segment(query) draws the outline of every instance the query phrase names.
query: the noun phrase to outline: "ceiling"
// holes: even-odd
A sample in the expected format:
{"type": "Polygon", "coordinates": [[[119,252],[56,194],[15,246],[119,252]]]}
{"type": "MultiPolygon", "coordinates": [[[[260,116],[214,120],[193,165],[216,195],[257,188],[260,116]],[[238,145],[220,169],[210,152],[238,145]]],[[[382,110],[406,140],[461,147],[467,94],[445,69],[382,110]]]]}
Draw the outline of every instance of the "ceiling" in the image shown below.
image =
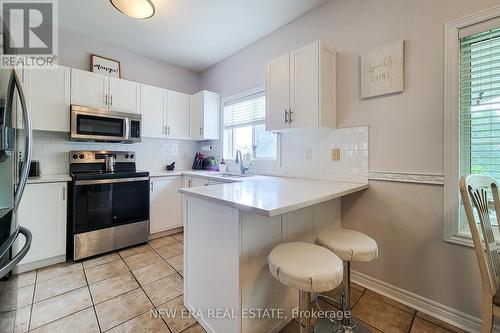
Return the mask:
{"type": "Polygon", "coordinates": [[[145,20],[129,18],[116,10],[108,0],[59,0],[59,29],[69,31],[102,42],[195,71],[201,71],[222,60],[328,0],[152,0],[156,8],[156,13],[152,18],[145,20]]]}

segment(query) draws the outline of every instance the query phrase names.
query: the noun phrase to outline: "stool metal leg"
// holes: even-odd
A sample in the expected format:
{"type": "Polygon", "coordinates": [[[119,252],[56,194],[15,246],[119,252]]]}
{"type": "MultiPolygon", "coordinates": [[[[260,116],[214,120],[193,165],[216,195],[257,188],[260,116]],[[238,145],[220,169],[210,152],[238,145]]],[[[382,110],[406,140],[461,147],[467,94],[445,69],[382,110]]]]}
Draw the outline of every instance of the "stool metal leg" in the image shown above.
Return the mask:
{"type": "Polygon", "coordinates": [[[312,319],[311,298],[311,293],[309,292],[300,291],[299,296],[299,311],[300,317],[299,315],[300,325],[300,333],[313,333],[313,329],[311,323],[312,319]]]}
{"type": "Polygon", "coordinates": [[[371,332],[371,330],[367,327],[361,323],[356,321],[352,318],[351,307],[351,272],[350,268],[351,262],[349,261],[343,261],[344,273],[342,285],[342,294],[341,298],[343,317],[342,322],[343,328],[340,329],[340,332],[353,332],[360,333],[371,332]]]}
{"type": "Polygon", "coordinates": [[[344,268],[344,272],[342,286],[342,310],[343,314],[342,323],[344,327],[350,328],[354,328],[354,323],[351,318],[350,313],[351,309],[350,298],[350,261],[344,261],[343,264],[344,268]]]}

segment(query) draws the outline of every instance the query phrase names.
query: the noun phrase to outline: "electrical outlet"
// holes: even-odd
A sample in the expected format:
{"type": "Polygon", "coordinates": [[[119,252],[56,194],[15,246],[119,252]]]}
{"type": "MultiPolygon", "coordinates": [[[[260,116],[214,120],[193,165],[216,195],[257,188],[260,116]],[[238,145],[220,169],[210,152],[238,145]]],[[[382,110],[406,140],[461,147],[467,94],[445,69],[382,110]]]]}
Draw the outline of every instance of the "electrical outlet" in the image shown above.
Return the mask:
{"type": "Polygon", "coordinates": [[[335,149],[331,149],[331,160],[334,161],[339,161],[341,158],[341,150],[337,148],[335,149]]]}
{"type": "Polygon", "coordinates": [[[312,149],[308,148],[306,148],[305,151],[305,159],[307,160],[311,160],[312,158],[312,149]]]}

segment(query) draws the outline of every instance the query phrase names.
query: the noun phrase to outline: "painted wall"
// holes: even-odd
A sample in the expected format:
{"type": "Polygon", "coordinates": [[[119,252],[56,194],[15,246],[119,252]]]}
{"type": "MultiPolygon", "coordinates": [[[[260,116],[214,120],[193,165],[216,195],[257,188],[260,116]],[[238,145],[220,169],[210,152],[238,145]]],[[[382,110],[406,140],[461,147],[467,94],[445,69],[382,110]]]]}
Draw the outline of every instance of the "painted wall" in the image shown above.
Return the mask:
{"type": "Polygon", "coordinates": [[[96,54],[121,61],[122,78],[129,80],[191,94],[199,91],[199,74],[195,72],[171,65],[167,63],[156,60],[102,43],[65,31],[59,31],[59,64],[84,70],[90,70],[90,54],[96,54]]]}
{"type": "MultiPolygon", "coordinates": [[[[417,172],[443,174],[443,63],[444,23],[498,4],[497,0],[422,0],[418,1],[406,0],[331,0],[243,50],[201,73],[201,86],[227,96],[265,84],[265,62],[314,40],[323,39],[339,52],[337,63],[338,98],[337,103],[338,110],[337,119],[339,127],[369,126],[369,169],[376,171],[417,172]],[[361,51],[400,39],[406,40],[405,73],[405,91],[401,94],[361,100],[359,96],[359,55],[361,51]]],[[[443,186],[371,181],[369,191],[343,199],[343,226],[366,232],[377,240],[380,248],[380,258],[372,264],[355,265],[355,269],[370,276],[459,310],[477,316],[480,312],[480,284],[479,273],[472,249],[443,242],[443,186]]]]}

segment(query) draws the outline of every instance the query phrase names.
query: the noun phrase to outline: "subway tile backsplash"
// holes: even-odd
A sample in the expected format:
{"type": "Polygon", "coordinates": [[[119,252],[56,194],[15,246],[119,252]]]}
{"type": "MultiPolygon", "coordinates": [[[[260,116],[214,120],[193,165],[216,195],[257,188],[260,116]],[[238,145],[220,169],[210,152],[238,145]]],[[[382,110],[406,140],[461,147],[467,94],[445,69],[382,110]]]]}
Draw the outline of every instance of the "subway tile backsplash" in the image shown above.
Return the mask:
{"type": "Polygon", "coordinates": [[[137,169],[150,171],[165,170],[165,166],[175,161],[177,169],[191,169],[192,163],[197,147],[197,143],[192,141],[172,140],[148,138],[143,138],[142,142],[133,144],[105,143],[100,143],[78,142],[68,141],[68,137],[67,133],[50,132],[34,131],[33,159],[41,161],[41,171],[43,175],[58,174],[69,173],[69,151],[76,150],[103,150],[126,151],[135,151],[137,159],[137,169]]]}
{"type": "MultiPolygon", "coordinates": [[[[256,174],[353,182],[368,183],[368,127],[354,127],[356,128],[306,130],[281,134],[281,163],[254,161],[249,172],[256,174]],[[338,147],[341,151],[341,161],[331,161],[330,150],[338,147]]],[[[138,169],[151,171],[164,170],[166,165],[174,161],[178,170],[191,169],[195,152],[210,143],[214,146],[213,154],[220,156],[221,147],[218,142],[209,143],[205,142],[143,138],[141,143],[131,144],[77,142],[69,141],[66,133],[34,131],[33,159],[41,161],[41,171],[43,175],[68,173],[69,169],[68,153],[72,150],[128,150],[136,152],[138,169]]],[[[229,171],[237,171],[237,166],[229,161],[229,171]]]]}
{"type": "MultiPolygon", "coordinates": [[[[257,174],[271,175],[340,181],[348,181],[362,183],[368,183],[368,127],[356,127],[331,130],[327,129],[319,129],[289,132],[281,134],[281,164],[274,162],[253,162],[249,172],[257,174]],[[339,148],[341,152],[341,157],[339,161],[331,161],[331,149],[339,148]]],[[[237,166],[233,163],[229,163],[229,171],[237,171],[237,166]]]]}

